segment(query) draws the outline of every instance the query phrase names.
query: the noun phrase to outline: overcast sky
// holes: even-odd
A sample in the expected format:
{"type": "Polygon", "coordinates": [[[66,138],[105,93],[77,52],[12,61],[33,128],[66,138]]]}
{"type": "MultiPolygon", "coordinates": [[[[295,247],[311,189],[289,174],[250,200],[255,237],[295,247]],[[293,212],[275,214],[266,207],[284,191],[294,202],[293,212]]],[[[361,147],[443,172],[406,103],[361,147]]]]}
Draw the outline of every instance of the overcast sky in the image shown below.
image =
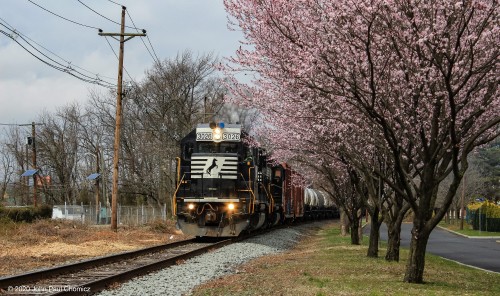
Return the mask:
{"type": "MultiPolygon", "coordinates": [[[[32,44],[49,57],[62,64],[71,63],[71,67],[93,77],[96,73],[105,80],[116,84],[118,61],[104,37],[99,36],[97,30],[82,25],[101,28],[105,32],[120,32],[119,26],[92,11],[76,0],[4,0],[0,0],[0,30],[9,34],[13,28],[32,44]],[[33,3],[72,21],[82,24],[78,25],[60,18],[44,10],[33,3]],[[52,53],[38,47],[36,43],[44,47],[52,53]]],[[[197,55],[212,52],[219,57],[230,56],[239,46],[242,34],[227,29],[227,17],[221,0],[79,0],[83,3],[102,15],[116,22],[120,21],[121,7],[113,2],[125,5],[136,26],[145,29],[156,53],[160,60],[171,59],[184,50],[190,50],[197,55]]],[[[83,106],[88,97],[89,90],[94,89],[106,92],[105,88],[79,80],[66,73],[54,69],[38,60],[7,36],[0,34],[0,123],[29,123],[36,120],[43,110],[51,112],[72,102],[80,102],[83,106]]],[[[140,38],[136,37],[126,42],[124,66],[135,81],[141,81],[146,70],[152,67],[154,62],[140,38]]],[[[15,39],[41,58],[48,59],[28,45],[20,36],[15,39]]],[[[107,37],[115,51],[118,52],[119,43],[107,37]]],[[[133,26],[127,15],[126,25],[133,26]]],[[[126,32],[135,33],[133,29],[127,28],[126,32]]],[[[143,37],[144,42],[149,46],[149,41],[143,37]]]]}

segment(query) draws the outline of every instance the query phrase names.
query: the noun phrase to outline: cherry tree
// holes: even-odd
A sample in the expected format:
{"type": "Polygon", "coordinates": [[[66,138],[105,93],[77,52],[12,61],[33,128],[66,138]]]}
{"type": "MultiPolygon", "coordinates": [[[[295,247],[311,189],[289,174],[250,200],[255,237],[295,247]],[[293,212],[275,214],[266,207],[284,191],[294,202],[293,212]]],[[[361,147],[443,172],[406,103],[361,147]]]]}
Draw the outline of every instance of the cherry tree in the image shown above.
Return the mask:
{"type": "MultiPolygon", "coordinates": [[[[285,147],[282,157],[291,157],[314,136],[306,132],[308,127],[338,135],[328,142],[334,151],[339,151],[335,141],[340,133],[352,133],[352,137],[366,137],[363,141],[389,152],[394,178],[389,178],[376,167],[371,168],[395,193],[409,204],[414,215],[410,252],[404,281],[422,283],[423,277],[426,245],[431,232],[447,211],[468,166],[467,156],[474,148],[486,143],[498,136],[500,101],[498,94],[499,18],[498,1],[449,1],[378,0],[368,1],[343,0],[335,1],[311,0],[225,0],[225,5],[234,25],[242,30],[246,41],[224,69],[229,74],[242,70],[255,74],[251,85],[242,85],[233,78],[231,88],[233,96],[243,104],[261,111],[263,119],[274,133],[268,133],[278,147],[285,147]],[[434,213],[439,184],[449,175],[453,176],[440,209],[434,213]]],[[[367,159],[374,150],[369,147],[361,155],[367,159]]],[[[356,143],[343,142],[343,147],[349,151],[356,143]]]]}

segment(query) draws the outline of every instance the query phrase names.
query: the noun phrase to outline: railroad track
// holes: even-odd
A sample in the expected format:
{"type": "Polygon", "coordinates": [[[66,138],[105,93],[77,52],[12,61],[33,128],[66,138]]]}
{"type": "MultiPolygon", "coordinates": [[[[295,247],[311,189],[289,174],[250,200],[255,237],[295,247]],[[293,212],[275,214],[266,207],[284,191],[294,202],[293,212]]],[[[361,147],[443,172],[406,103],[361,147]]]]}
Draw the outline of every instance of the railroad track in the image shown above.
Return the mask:
{"type": "Polygon", "coordinates": [[[92,294],[118,283],[176,264],[182,261],[229,244],[235,241],[230,239],[207,242],[201,242],[194,239],[178,242],[105,257],[101,257],[61,266],[14,276],[0,278],[0,294],[11,295],[83,295],[92,294]]]}

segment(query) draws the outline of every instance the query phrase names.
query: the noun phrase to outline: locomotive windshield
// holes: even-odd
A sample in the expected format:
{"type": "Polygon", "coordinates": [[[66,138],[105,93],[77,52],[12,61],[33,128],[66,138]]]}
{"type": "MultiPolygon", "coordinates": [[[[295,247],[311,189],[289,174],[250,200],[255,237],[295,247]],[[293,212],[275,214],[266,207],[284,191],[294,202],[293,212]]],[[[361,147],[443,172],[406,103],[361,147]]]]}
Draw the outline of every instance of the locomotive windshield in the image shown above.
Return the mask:
{"type": "Polygon", "coordinates": [[[237,153],[238,151],[238,143],[224,142],[217,143],[215,142],[197,142],[197,147],[196,152],[199,153],[237,153]]]}

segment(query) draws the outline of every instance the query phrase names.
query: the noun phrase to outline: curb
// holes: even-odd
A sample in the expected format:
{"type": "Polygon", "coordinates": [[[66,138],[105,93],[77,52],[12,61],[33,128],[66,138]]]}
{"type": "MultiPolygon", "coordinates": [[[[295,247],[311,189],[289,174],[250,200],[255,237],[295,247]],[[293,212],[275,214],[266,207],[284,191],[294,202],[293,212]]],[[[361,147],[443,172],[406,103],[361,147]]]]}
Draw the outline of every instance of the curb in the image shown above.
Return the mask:
{"type": "MultiPolygon", "coordinates": [[[[456,235],[464,237],[470,239],[497,239],[500,237],[498,236],[470,236],[462,234],[452,230],[446,228],[438,225],[437,227],[443,230],[447,231],[456,235]]],[[[500,240],[495,241],[498,243],[500,243],[500,240]]]]}

